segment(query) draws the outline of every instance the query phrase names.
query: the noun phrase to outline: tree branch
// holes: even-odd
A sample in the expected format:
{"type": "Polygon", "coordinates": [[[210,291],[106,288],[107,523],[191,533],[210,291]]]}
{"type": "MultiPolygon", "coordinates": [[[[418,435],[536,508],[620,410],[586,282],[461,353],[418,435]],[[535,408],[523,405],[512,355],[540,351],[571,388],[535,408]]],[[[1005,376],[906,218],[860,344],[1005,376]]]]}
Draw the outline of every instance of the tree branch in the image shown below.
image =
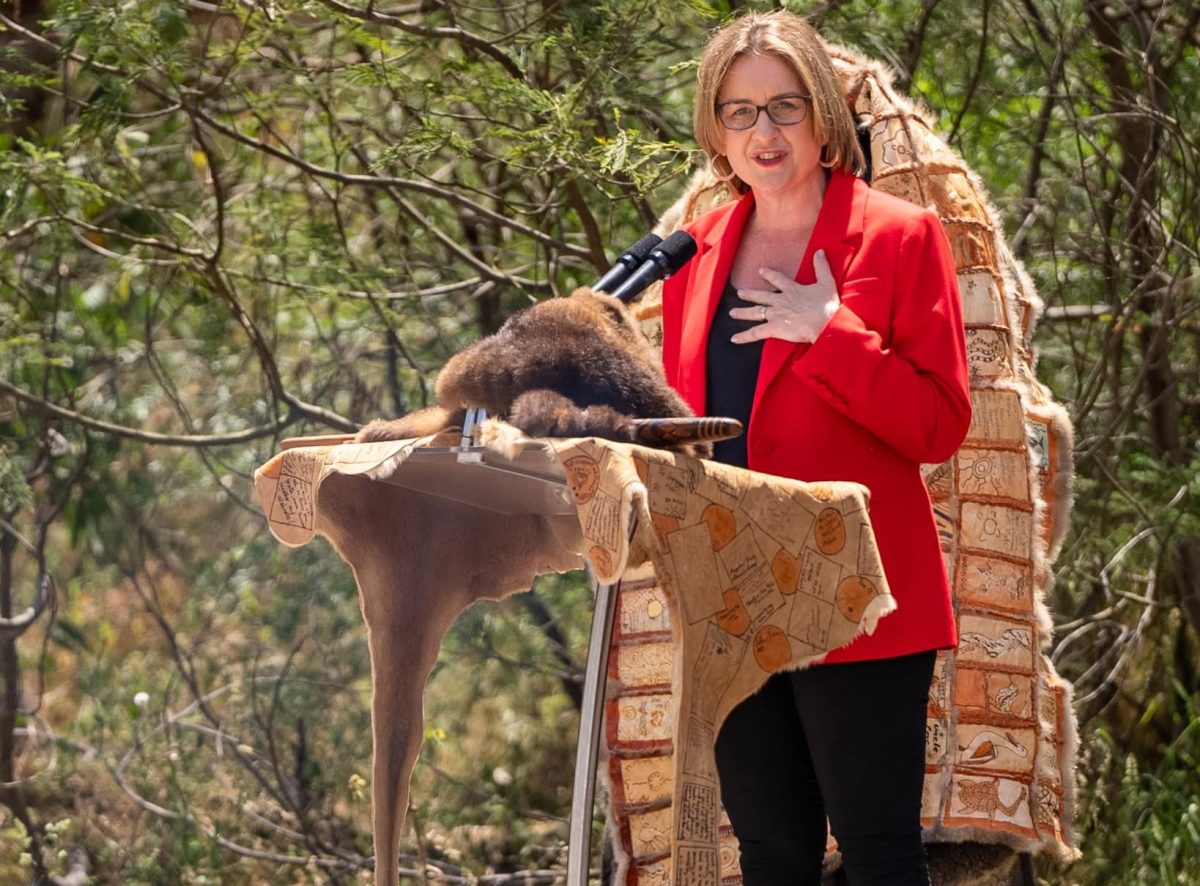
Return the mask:
{"type": "Polygon", "coordinates": [[[192,112],[209,127],[255,150],[272,156],[315,176],[347,184],[369,187],[400,188],[435,197],[477,213],[481,216],[567,254],[582,258],[590,258],[590,251],[564,242],[469,199],[449,189],[417,180],[386,176],[343,173],[313,164],[290,152],[246,135],[235,128],[223,123],[195,107],[192,112]]]}
{"type": "Polygon", "coordinates": [[[524,80],[524,74],[514,61],[492,42],[458,27],[443,28],[418,25],[391,14],[374,10],[371,3],[365,10],[332,0],[319,0],[327,7],[350,17],[392,27],[412,35],[430,39],[450,39],[472,48],[496,61],[513,77],[518,80],[524,80]]]}
{"type": "MultiPolygon", "coordinates": [[[[44,572],[39,575],[36,585],[34,602],[22,612],[7,618],[0,616],[0,642],[11,642],[21,635],[35,623],[53,597],[50,575],[44,572]]],[[[14,531],[7,521],[0,520],[0,529],[13,533],[14,531]]]]}
{"type": "Polygon", "coordinates": [[[982,11],[983,18],[980,33],[980,38],[976,64],[965,96],[952,124],[946,139],[947,143],[953,145],[956,141],[960,126],[981,80],[987,52],[988,44],[989,17],[991,4],[991,0],[984,0],[982,11]]]}
{"type": "Polygon", "coordinates": [[[164,434],[123,426],[92,418],[53,403],[0,379],[0,390],[9,394],[24,402],[37,406],[60,418],[103,434],[135,440],[146,443],[172,446],[193,447],[235,445],[275,435],[302,417],[299,409],[269,424],[232,433],[207,435],[186,435],[164,434]]]}

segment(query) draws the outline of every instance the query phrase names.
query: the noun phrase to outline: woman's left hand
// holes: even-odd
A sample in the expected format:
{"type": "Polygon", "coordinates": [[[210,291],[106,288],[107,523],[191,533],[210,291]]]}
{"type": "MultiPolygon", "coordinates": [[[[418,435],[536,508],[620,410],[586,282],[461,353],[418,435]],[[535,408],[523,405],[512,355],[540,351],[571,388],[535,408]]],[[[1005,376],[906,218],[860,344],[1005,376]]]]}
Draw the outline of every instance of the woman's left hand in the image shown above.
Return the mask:
{"type": "Polygon", "coordinates": [[[769,285],[776,286],[776,290],[737,290],[741,300],[755,303],[754,307],[732,309],[729,315],[735,319],[760,322],[755,326],[733,336],[730,340],[737,345],[769,338],[776,338],[788,341],[810,343],[814,341],[828,323],[840,304],[837,287],[824,252],[820,250],[814,254],[813,261],[816,280],[813,284],[800,284],[785,274],[771,268],[760,269],[759,274],[769,285]]]}

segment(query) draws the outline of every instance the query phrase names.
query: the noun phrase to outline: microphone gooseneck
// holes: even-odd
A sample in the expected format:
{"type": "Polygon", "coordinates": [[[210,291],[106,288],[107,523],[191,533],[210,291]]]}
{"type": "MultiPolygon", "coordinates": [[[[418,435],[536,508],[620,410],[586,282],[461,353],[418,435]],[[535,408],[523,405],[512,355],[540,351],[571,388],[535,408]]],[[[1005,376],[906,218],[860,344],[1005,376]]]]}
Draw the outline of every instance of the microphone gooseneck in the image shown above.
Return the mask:
{"type": "Polygon", "coordinates": [[[613,266],[598,280],[591,287],[594,291],[603,292],[610,292],[621,284],[642,262],[646,260],[651,251],[662,242],[662,238],[655,234],[649,232],[619,256],[613,266]]]}
{"type": "Polygon", "coordinates": [[[697,243],[686,231],[676,231],[651,251],[644,262],[622,283],[609,294],[623,302],[628,302],[634,298],[653,282],[669,277],[685,265],[697,253],[697,243]]]}

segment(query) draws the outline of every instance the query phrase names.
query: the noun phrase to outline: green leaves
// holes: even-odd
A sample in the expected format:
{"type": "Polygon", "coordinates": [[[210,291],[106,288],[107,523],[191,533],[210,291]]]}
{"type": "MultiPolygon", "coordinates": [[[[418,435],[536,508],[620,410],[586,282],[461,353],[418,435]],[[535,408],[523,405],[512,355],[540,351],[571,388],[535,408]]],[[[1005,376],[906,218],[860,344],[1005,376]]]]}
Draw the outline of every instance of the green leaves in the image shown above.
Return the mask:
{"type": "Polygon", "coordinates": [[[1176,683],[1170,697],[1176,712],[1173,737],[1151,755],[1134,754],[1125,749],[1125,742],[1102,728],[1092,735],[1081,780],[1087,809],[1087,822],[1094,844],[1078,867],[1085,878],[1141,885],[1193,882],[1200,873],[1200,721],[1195,701],[1186,689],[1176,683]]]}
{"type": "Polygon", "coordinates": [[[13,458],[13,454],[7,446],[0,446],[0,514],[23,510],[31,505],[33,501],[32,491],[25,479],[23,470],[13,458]]]}
{"type": "Polygon", "coordinates": [[[638,129],[624,127],[619,109],[613,109],[615,135],[595,137],[596,148],[589,152],[587,158],[588,167],[596,169],[609,178],[612,184],[627,182],[633,185],[639,195],[649,195],[659,186],[673,177],[685,173],[694,158],[679,142],[666,142],[649,138],[638,129]]]}

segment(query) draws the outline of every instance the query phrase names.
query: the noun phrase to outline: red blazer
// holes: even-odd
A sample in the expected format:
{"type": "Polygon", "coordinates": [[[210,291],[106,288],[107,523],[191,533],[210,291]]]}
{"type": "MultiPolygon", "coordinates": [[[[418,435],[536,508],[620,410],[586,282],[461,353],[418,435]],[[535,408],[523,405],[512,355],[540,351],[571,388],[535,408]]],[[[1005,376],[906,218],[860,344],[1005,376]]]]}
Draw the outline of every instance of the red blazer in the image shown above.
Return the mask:
{"type": "MultiPolygon", "coordinates": [[[[899,609],[881,620],[875,632],[827,655],[826,662],[878,659],[956,645],[957,639],[946,574],[929,497],[920,473],[920,463],[939,463],[951,457],[965,437],[971,413],[963,328],[955,268],[943,229],[934,213],[870,187],[852,175],[833,173],[796,280],[815,282],[812,253],[823,248],[837,283],[841,305],[815,343],[802,345],[771,338],[765,342],[748,430],[749,467],[753,470],[807,481],[844,480],[860,482],[871,490],[870,514],[885,572],[899,609]]],[[[663,360],[667,379],[699,415],[706,415],[706,338],[754,199],[750,194],[698,218],[688,228],[700,248],[690,265],[665,283],[663,299],[663,360]]]]}

